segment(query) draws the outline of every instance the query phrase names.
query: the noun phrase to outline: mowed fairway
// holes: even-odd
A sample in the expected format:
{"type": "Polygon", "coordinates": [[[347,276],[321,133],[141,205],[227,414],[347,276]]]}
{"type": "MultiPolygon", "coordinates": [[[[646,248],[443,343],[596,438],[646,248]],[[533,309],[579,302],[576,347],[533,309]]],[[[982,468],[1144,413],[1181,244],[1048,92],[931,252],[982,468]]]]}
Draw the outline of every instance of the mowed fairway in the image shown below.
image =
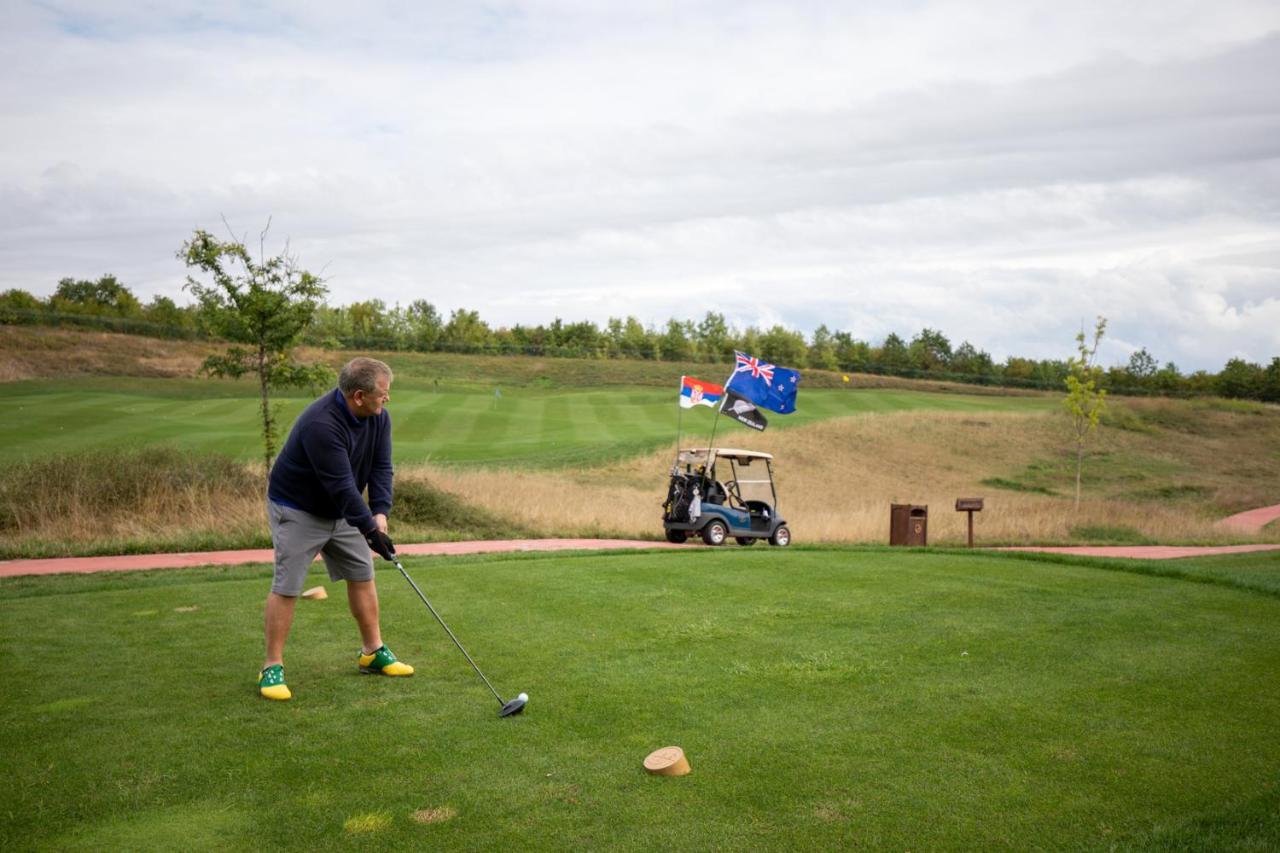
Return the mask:
{"type": "MultiPolygon", "coordinates": [[[[496,396],[493,389],[439,389],[411,378],[392,387],[396,461],[551,467],[591,464],[638,454],[675,439],[678,377],[673,375],[671,391],[632,387],[569,391],[513,387],[496,396]]],[[[258,400],[252,384],[210,380],[114,378],[0,384],[0,462],[107,447],[166,444],[253,461],[260,457],[258,400]]],[[[881,389],[833,390],[801,391],[799,411],[791,416],[770,415],[771,430],[843,415],[920,409],[944,411],[1038,411],[1058,405],[1051,397],[975,396],[881,389]]],[[[685,412],[684,423],[690,441],[705,440],[715,417],[709,408],[701,407],[685,412]]],[[[295,392],[278,396],[282,438],[311,395],[295,392]]],[[[720,441],[729,442],[743,428],[725,418],[717,428],[720,441]]]]}
{"type": "MultiPolygon", "coordinates": [[[[401,682],[356,675],[353,628],[339,587],[326,602],[302,602],[286,662],[296,700],[272,705],[254,696],[266,567],[11,580],[0,583],[4,678],[0,733],[9,785],[0,823],[4,849],[340,849],[831,849],[1276,849],[1280,834],[1280,598],[1220,586],[1013,557],[876,550],[697,550],[673,553],[411,560],[407,566],[500,690],[531,694],[525,715],[501,721],[494,700],[394,570],[379,572],[385,635],[419,675],[401,682]],[[680,780],[648,777],[640,767],[647,752],[672,743],[684,747],[694,772],[680,780]]],[[[1280,560],[1253,557],[1249,571],[1280,574],[1280,560]]]]}

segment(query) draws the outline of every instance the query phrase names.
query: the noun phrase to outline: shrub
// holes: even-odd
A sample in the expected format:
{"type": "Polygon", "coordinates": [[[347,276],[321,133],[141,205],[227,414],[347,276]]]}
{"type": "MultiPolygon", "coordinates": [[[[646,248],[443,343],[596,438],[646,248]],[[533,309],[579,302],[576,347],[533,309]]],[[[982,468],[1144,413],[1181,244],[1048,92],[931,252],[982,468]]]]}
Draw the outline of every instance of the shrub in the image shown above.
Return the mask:
{"type": "Polygon", "coordinates": [[[519,535],[524,532],[514,521],[501,519],[493,513],[468,505],[458,498],[423,481],[397,477],[394,488],[393,526],[409,526],[439,530],[443,532],[464,533],[474,537],[519,535]]]}

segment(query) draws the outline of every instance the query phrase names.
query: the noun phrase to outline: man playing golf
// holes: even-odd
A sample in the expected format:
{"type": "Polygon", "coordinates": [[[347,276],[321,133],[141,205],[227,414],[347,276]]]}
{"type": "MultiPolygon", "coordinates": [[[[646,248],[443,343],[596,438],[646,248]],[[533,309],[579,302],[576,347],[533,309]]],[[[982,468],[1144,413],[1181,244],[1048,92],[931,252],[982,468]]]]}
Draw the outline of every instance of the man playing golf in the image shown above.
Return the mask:
{"type": "Polygon", "coordinates": [[[282,657],[298,597],[303,588],[307,571],[317,553],[322,554],[331,580],[346,580],[350,608],[360,630],[362,646],[357,662],[360,672],[397,676],[412,676],[414,668],[396,659],[382,641],[371,550],[390,560],[395,552],[387,533],[387,516],[392,504],[391,422],[386,410],[392,373],[388,365],[372,358],[354,358],[340,370],[338,388],[313,402],[298,418],[270,472],[267,510],[275,554],[274,580],[266,601],[264,617],[266,656],[259,678],[259,694],[268,699],[287,700],[292,697],[284,677],[282,657]],[[366,506],[362,494],[367,487],[369,500],[366,506]]]}

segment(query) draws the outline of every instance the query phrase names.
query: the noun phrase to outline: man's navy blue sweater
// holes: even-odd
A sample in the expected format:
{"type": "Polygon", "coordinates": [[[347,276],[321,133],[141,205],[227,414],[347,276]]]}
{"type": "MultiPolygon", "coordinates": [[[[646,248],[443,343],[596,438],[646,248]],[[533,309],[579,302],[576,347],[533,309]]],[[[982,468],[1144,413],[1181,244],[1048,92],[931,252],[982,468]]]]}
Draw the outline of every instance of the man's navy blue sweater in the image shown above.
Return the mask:
{"type": "Polygon", "coordinates": [[[358,418],[351,414],[340,391],[336,389],[311,403],[298,418],[271,470],[268,493],[269,499],[329,519],[344,518],[364,534],[375,529],[374,513],[389,514],[392,503],[391,422],[386,408],[376,417],[358,418]],[[361,495],[367,485],[369,501],[367,507],[361,495]]]}

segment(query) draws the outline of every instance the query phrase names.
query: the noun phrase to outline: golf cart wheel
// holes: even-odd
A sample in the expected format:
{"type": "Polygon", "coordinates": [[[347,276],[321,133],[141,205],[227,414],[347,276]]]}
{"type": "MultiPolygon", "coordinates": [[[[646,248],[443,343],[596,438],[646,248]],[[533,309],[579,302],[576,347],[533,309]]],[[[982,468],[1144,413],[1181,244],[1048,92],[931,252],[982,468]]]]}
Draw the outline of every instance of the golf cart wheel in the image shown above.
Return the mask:
{"type": "Polygon", "coordinates": [[[745,547],[754,545],[757,540],[755,537],[735,537],[738,544],[745,547]]]}
{"type": "Polygon", "coordinates": [[[728,534],[728,530],[724,523],[718,520],[713,520],[706,525],[701,531],[701,535],[705,543],[710,546],[719,546],[724,544],[728,534]]]}
{"type": "Polygon", "coordinates": [[[688,531],[668,529],[665,532],[666,540],[671,543],[678,544],[686,542],[688,538],[688,531]]]}
{"type": "Polygon", "coordinates": [[[771,545],[781,547],[785,547],[789,545],[791,541],[791,535],[788,527],[784,525],[777,528],[769,540],[771,545]]]}

